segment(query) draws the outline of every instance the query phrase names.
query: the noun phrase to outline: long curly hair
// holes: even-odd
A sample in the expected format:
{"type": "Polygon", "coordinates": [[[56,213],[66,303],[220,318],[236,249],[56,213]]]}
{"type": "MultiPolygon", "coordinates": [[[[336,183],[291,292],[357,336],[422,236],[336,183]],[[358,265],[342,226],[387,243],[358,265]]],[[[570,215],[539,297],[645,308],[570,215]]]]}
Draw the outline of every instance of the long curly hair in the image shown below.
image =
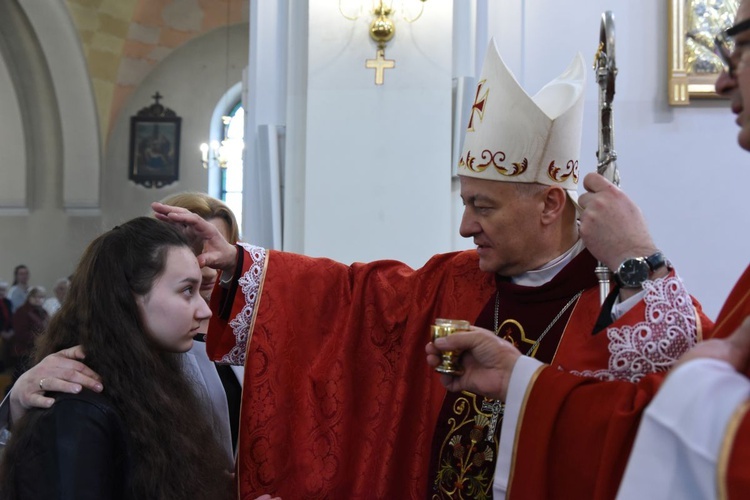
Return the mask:
{"type": "MultiPolygon", "coordinates": [[[[87,364],[102,376],[106,394],[121,414],[127,427],[135,459],[131,491],[134,498],[185,499],[217,499],[231,496],[231,476],[222,466],[225,462],[224,454],[215,439],[206,414],[182,370],[179,355],[161,351],[147,334],[135,298],[147,294],[164,270],[169,248],[190,246],[181,233],[168,224],[149,217],[139,217],[119,226],[94,240],[85,251],[73,275],[67,297],[46,331],[37,341],[35,363],[54,352],[79,344],[85,347],[87,364]]],[[[4,454],[3,465],[5,470],[17,451],[11,443],[23,441],[19,434],[32,430],[20,424],[4,454]]],[[[9,480],[6,469],[5,486],[9,480]]]]}

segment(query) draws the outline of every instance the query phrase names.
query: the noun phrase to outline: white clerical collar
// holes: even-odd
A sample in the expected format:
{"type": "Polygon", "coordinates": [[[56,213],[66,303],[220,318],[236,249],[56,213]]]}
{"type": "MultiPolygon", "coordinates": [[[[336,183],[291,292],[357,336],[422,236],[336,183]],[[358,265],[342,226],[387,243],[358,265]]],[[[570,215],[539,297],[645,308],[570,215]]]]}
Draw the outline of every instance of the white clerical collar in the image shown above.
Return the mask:
{"type": "Polygon", "coordinates": [[[525,286],[535,287],[543,285],[551,280],[585,248],[583,242],[580,238],[571,248],[561,255],[539,268],[511,278],[511,281],[515,284],[525,286]]]}

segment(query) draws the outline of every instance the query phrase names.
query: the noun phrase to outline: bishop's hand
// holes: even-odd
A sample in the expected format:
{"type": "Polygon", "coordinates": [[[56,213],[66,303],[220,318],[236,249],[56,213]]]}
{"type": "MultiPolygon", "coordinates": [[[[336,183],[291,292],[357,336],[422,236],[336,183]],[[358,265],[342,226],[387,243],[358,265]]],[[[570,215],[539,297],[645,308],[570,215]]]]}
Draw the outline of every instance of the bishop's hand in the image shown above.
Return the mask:
{"type": "Polygon", "coordinates": [[[449,336],[437,339],[434,343],[430,343],[426,345],[427,363],[432,367],[436,367],[440,362],[440,356],[443,351],[461,351],[461,364],[464,370],[464,374],[460,376],[441,375],[441,382],[450,391],[454,392],[465,390],[488,397],[505,401],[511,374],[517,360],[522,355],[512,344],[496,336],[490,331],[476,327],[472,327],[467,331],[457,332],[449,336]]]}
{"type": "Polygon", "coordinates": [[[202,251],[197,256],[200,267],[206,266],[220,270],[230,276],[234,274],[237,256],[237,250],[236,246],[228,242],[215,226],[193,213],[184,208],[171,206],[155,202],[151,204],[157,219],[175,224],[181,227],[190,241],[202,243],[202,251]]]}
{"type": "Polygon", "coordinates": [[[621,263],[628,258],[652,255],[657,249],[648,230],[642,213],[636,204],[619,188],[597,173],[589,173],[584,179],[584,186],[587,191],[579,197],[579,203],[583,209],[580,219],[580,235],[589,251],[610,269],[616,271],[621,263]]]}

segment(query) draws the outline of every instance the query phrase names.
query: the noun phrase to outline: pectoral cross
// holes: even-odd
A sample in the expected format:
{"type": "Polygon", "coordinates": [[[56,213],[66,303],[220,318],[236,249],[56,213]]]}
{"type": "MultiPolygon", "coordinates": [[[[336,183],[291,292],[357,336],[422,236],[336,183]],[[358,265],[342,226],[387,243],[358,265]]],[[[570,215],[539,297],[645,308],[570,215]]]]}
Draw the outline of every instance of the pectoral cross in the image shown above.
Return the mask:
{"type": "Polygon", "coordinates": [[[498,400],[494,400],[485,398],[482,404],[481,410],[484,412],[491,412],[491,417],[486,439],[487,441],[492,442],[494,437],[499,418],[504,412],[504,403],[498,400]]]}
{"type": "Polygon", "coordinates": [[[366,59],[366,68],[372,69],[376,69],[375,82],[376,85],[382,85],[384,82],[384,70],[394,68],[395,66],[395,60],[385,59],[384,53],[384,49],[377,49],[376,59],[366,59]]]}

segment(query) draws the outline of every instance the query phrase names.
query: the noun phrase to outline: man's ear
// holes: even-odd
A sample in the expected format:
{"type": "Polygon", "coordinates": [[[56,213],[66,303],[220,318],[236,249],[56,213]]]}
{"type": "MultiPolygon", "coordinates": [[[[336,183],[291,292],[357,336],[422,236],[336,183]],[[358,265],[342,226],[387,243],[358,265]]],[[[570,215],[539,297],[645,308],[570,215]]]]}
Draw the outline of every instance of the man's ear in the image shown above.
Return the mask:
{"type": "Polygon", "coordinates": [[[542,194],[544,204],[541,215],[543,224],[549,224],[563,217],[563,215],[568,204],[567,201],[567,194],[564,189],[558,186],[549,186],[542,194]]]}

